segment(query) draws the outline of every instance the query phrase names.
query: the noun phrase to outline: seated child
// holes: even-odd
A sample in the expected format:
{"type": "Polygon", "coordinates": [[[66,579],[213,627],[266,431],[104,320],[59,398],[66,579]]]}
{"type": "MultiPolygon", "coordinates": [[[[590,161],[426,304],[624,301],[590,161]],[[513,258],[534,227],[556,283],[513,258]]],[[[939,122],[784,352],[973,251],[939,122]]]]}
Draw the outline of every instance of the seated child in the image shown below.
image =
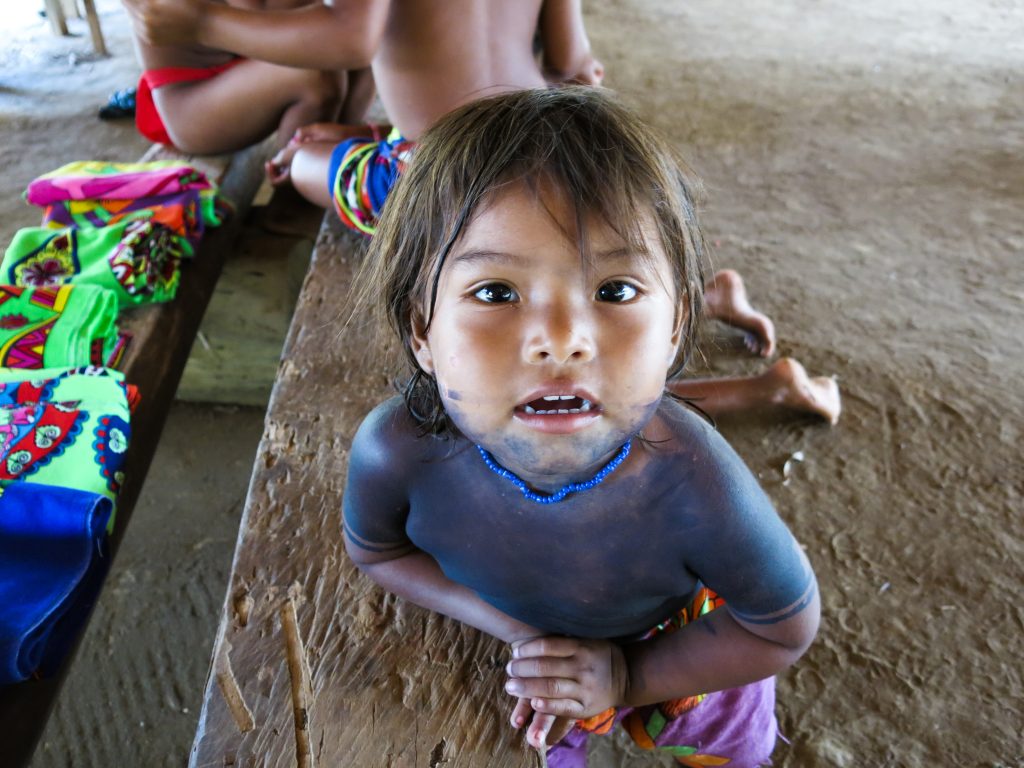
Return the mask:
{"type": "Polygon", "coordinates": [[[666,393],[666,382],[683,368],[702,315],[702,236],[695,218],[694,182],[663,141],[601,89],[520,90],[474,102],[450,113],[425,133],[380,222],[357,285],[357,312],[369,306],[399,335],[412,373],[403,397],[386,401],[366,417],[352,443],[344,502],[344,531],[348,553],[365,574],[389,591],[482,630],[511,645],[505,690],[515,699],[511,720],[537,749],[551,742],[550,766],[584,766],[587,733],[621,722],[640,745],[709,765],[752,766],[768,763],[776,737],[773,676],[798,660],[816,634],[820,609],[815,577],[808,560],[741,459],[702,417],[666,393]]]}
{"type": "MultiPolygon", "coordinates": [[[[336,118],[330,114],[308,116],[310,112],[325,111],[321,106],[332,85],[332,76],[319,70],[359,70],[370,65],[389,115],[413,138],[443,114],[472,98],[505,90],[543,86],[545,81],[534,58],[533,41],[539,31],[545,53],[544,64],[551,79],[592,81],[600,76],[600,64],[590,57],[578,0],[447,0],[443,4],[432,0],[372,0],[328,3],[306,0],[231,0],[227,4],[208,0],[122,0],[129,11],[144,67],[185,67],[184,76],[194,80],[228,66],[227,71],[185,87],[170,86],[154,91],[156,105],[165,121],[184,114],[201,125],[175,124],[167,127],[178,146],[238,143],[241,136],[267,136],[268,114],[279,114],[284,103],[288,110],[280,119],[279,134],[283,145],[298,126],[336,118]],[[195,99],[163,95],[193,88],[202,94],[195,99]],[[238,73],[234,56],[246,57],[248,77],[238,73]],[[210,113],[226,119],[206,119],[210,113]]],[[[351,106],[342,112],[342,123],[359,123],[373,93],[362,78],[348,90],[351,106]]]]}
{"type": "MultiPolygon", "coordinates": [[[[147,138],[193,154],[214,154],[240,150],[277,132],[280,147],[285,144],[298,127],[313,122],[336,119],[362,121],[374,94],[368,61],[350,71],[284,66],[255,58],[242,58],[229,48],[219,48],[197,43],[153,44],[142,34],[136,17],[134,26],[136,53],[144,69],[137,88],[135,117],[138,130],[147,138]]],[[[308,4],[310,0],[275,0],[266,4],[277,9],[291,9],[308,4]]],[[[230,11],[252,6],[250,0],[220,0],[216,5],[230,11]]],[[[196,3],[176,3],[181,9],[196,7],[196,3]]],[[[125,5],[137,17],[137,9],[130,1],[125,5]]]]}

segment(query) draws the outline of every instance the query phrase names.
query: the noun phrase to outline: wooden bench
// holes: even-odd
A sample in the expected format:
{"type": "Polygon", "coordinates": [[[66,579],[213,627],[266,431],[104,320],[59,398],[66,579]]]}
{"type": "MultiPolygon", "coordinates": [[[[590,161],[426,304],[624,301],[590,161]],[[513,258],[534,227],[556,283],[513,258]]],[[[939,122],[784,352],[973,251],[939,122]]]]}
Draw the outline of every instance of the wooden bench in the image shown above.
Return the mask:
{"type": "Polygon", "coordinates": [[[234,766],[362,768],[523,768],[537,764],[539,758],[507,724],[512,705],[502,690],[507,651],[499,641],[389,595],[358,573],[344,552],[340,512],[349,443],[363,416],[390,393],[389,376],[394,370],[365,327],[341,327],[354,269],[363,244],[341,230],[334,216],[328,215],[319,237],[286,342],[252,476],[190,763],[195,768],[234,766]]]}
{"type": "MultiPolygon", "coordinates": [[[[193,260],[185,265],[175,301],[128,310],[119,317],[120,327],[134,334],[121,367],[128,382],[138,386],[142,400],[131,418],[132,436],[125,467],[126,478],[119,496],[116,523],[110,539],[111,556],[116,554],[152,460],[180,378],[206,308],[213,292],[225,260],[241,228],[241,223],[262,180],[266,150],[260,145],[232,155],[214,158],[186,158],[155,145],[142,160],[184,159],[218,182],[225,197],[235,206],[235,213],[219,228],[208,230],[193,260]]],[[[5,738],[0,749],[0,765],[17,767],[28,763],[74,656],[72,652],[57,676],[0,688],[0,721],[5,738]]]]}

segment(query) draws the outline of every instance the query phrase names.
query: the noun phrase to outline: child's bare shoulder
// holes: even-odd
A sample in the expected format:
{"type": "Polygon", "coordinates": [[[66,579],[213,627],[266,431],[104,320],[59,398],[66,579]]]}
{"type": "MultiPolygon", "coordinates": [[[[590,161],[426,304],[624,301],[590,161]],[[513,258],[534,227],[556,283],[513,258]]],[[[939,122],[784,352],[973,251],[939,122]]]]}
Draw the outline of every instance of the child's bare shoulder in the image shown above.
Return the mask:
{"type": "Polygon", "coordinates": [[[691,508],[696,507],[716,516],[737,514],[743,516],[773,508],[753,474],[736,452],[709,421],[690,407],[666,398],[644,435],[648,439],[656,472],[675,479],[677,492],[673,496],[679,501],[679,494],[685,496],[691,508]]]}
{"type": "Polygon", "coordinates": [[[704,469],[710,469],[720,462],[729,462],[735,457],[735,453],[710,421],[691,407],[670,398],[666,397],[661,404],[655,416],[643,433],[650,442],[658,447],[660,452],[676,461],[700,461],[705,463],[704,469]]]}
{"type": "Polygon", "coordinates": [[[407,474],[411,466],[428,461],[434,454],[438,441],[422,435],[422,431],[408,410],[402,398],[396,396],[375,407],[363,420],[353,439],[350,462],[350,471],[393,472],[397,474],[407,474]]]}

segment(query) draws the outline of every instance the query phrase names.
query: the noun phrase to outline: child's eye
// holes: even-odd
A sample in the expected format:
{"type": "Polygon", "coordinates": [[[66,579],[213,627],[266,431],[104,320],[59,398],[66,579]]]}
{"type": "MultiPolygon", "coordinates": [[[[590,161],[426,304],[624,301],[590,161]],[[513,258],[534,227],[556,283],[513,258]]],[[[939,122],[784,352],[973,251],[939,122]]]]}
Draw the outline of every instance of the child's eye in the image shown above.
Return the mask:
{"type": "Polygon", "coordinates": [[[517,296],[516,291],[507,285],[500,283],[489,283],[480,288],[473,294],[476,299],[486,303],[508,303],[516,300],[517,296]]]}
{"type": "Polygon", "coordinates": [[[596,295],[596,300],[604,302],[626,302],[631,300],[637,296],[638,292],[637,288],[629,283],[621,281],[609,281],[598,288],[596,295]]]}

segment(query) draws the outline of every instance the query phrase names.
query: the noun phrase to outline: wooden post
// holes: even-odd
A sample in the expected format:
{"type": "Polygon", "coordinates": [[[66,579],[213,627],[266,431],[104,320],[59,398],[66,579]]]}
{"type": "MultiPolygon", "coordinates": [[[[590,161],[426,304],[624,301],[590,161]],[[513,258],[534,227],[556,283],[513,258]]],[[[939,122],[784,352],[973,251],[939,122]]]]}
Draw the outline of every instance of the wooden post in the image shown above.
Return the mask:
{"type": "Polygon", "coordinates": [[[108,55],[99,20],[94,4],[94,0],[82,0],[88,25],[90,30],[90,34],[95,52],[100,55],[104,56],[108,55]]]}
{"type": "Polygon", "coordinates": [[[44,3],[47,17],[54,35],[63,36],[69,35],[63,8],[61,4],[61,0],[45,0],[44,3]]]}

